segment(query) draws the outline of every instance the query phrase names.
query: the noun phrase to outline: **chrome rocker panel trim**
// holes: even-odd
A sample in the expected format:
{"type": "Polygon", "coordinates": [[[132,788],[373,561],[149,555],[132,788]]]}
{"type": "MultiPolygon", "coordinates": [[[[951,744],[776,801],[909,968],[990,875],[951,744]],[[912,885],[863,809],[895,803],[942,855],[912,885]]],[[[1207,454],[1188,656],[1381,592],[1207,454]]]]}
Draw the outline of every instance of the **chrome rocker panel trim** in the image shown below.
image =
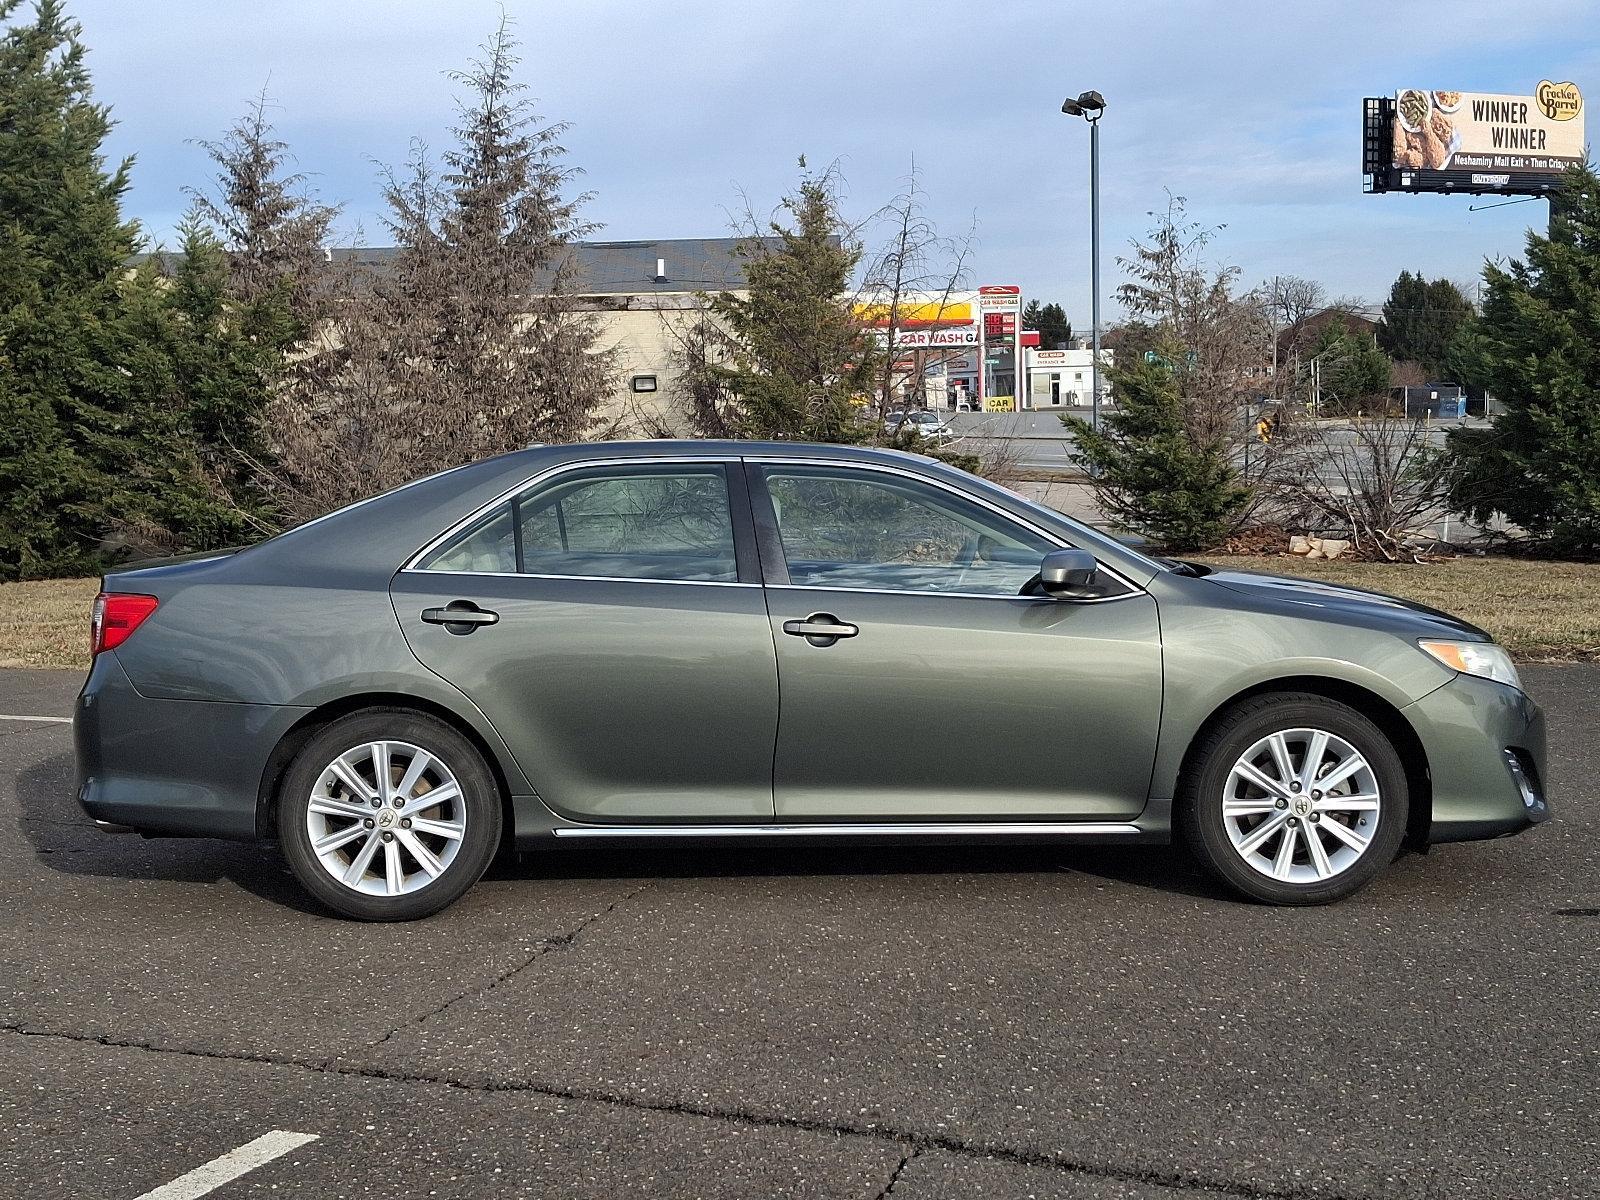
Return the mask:
{"type": "Polygon", "coordinates": [[[957,837],[1020,836],[1070,837],[1075,836],[1142,836],[1149,831],[1135,824],[1118,822],[997,822],[993,823],[893,823],[722,825],[558,826],[552,830],[557,838],[758,837],[840,837],[953,836],[957,837]]]}

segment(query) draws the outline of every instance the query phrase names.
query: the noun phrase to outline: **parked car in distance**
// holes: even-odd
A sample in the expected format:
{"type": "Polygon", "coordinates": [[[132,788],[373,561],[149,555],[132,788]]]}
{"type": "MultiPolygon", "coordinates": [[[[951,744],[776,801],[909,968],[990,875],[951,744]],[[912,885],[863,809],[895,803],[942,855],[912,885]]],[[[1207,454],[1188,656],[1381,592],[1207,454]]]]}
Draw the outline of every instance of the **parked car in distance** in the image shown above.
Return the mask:
{"type": "Polygon", "coordinates": [[[886,418],[885,429],[892,434],[907,426],[924,439],[939,442],[952,439],[955,433],[943,416],[930,410],[894,410],[886,418]]]}
{"type": "Polygon", "coordinates": [[[81,806],[97,821],[150,834],[276,841],[301,884],[328,908],[356,918],[398,921],[432,914],[464,894],[507,840],[526,850],[599,839],[1032,840],[1186,844],[1218,878],[1247,898],[1295,906],[1339,900],[1368,883],[1403,846],[1510,835],[1546,818],[1544,720],[1506,655],[1484,632],[1439,611],[1356,589],[1156,559],[1021,496],[926,457],[884,450],[780,443],[657,441],[538,447],[440,473],[315,520],[247,550],[108,572],[95,607],[93,663],[74,714],[81,806]],[[906,712],[946,736],[901,736],[906,712]]]}

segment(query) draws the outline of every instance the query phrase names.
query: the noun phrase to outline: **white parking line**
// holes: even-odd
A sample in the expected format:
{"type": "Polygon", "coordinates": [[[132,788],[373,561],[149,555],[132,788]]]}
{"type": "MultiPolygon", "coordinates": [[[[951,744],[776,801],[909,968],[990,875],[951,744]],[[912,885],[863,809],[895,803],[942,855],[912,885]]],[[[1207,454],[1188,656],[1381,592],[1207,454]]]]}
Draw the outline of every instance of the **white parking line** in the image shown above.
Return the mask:
{"type": "Polygon", "coordinates": [[[68,717],[0,714],[0,720],[11,721],[57,723],[71,723],[74,718],[68,717]]]}
{"type": "Polygon", "coordinates": [[[174,1180],[140,1196],[135,1200],[194,1200],[239,1177],[301,1146],[318,1139],[318,1135],[279,1130],[273,1130],[194,1169],[174,1180]]]}

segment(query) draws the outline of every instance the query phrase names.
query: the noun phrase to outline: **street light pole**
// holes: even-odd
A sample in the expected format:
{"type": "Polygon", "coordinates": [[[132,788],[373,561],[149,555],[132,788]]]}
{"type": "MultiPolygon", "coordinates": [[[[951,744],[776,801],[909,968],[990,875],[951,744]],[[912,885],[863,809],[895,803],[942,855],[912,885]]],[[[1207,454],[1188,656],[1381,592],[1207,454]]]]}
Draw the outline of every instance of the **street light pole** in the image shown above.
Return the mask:
{"type": "Polygon", "coordinates": [[[1100,341],[1100,235],[1098,145],[1098,113],[1087,118],[1090,124],[1091,194],[1091,289],[1092,356],[1091,371],[1092,405],[1091,422],[1093,428],[1098,430],[1100,422],[1101,394],[1100,371],[1101,356],[1100,341]]]}
{"type": "Polygon", "coordinates": [[[1100,336],[1100,236],[1098,148],[1098,122],[1106,107],[1105,99],[1096,91],[1087,91],[1063,102],[1061,111],[1068,115],[1083,117],[1090,124],[1091,284],[1092,361],[1091,366],[1091,426],[1097,430],[1100,423],[1101,397],[1100,369],[1101,361],[1100,336]]]}

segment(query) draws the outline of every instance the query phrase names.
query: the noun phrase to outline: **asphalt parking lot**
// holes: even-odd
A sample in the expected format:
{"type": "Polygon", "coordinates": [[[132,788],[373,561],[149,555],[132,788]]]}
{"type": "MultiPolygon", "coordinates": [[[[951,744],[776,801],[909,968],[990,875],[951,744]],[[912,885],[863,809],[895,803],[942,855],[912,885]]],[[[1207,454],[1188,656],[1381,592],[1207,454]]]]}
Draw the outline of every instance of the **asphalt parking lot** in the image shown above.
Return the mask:
{"type": "MultiPolygon", "coordinates": [[[[1600,666],[1528,668],[1529,688],[1550,712],[1556,821],[1524,837],[1406,857],[1357,898],[1331,910],[1272,910],[1229,900],[1171,851],[1010,849],[587,848],[502,866],[445,915],[413,926],[363,926],[323,917],[303,899],[274,852],[213,841],[154,841],[98,833],[74,806],[69,724],[0,719],[0,1196],[136,1198],[273,1133],[287,1149],[206,1195],[292,1196],[1073,1197],[1571,1197],[1600,1195],[1600,814],[1600,666]]],[[[0,671],[0,715],[66,716],[79,681],[76,673],[0,671]]]]}

